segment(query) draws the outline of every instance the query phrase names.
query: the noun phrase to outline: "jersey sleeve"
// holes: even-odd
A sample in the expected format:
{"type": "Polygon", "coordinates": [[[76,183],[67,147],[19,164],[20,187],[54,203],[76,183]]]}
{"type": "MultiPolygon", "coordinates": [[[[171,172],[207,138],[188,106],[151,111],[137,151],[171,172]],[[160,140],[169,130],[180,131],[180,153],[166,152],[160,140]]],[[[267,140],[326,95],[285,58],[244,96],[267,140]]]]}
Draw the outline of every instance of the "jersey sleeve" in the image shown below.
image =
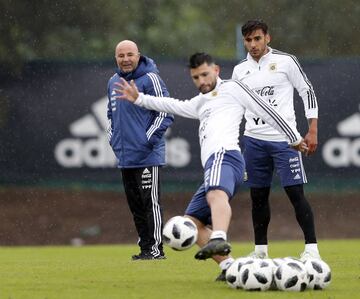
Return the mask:
{"type": "MultiPolygon", "coordinates": [[[[146,132],[147,137],[150,143],[154,145],[158,143],[161,139],[165,132],[168,127],[173,123],[174,119],[173,115],[163,112],[153,111],[153,119],[146,132]]],[[[169,96],[169,93],[163,81],[158,74],[152,73],[147,74],[149,80],[146,89],[145,93],[151,95],[158,97],[169,96]]]]}
{"type": "Polygon", "coordinates": [[[318,105],[317,101],[313,87],[311,83],[307,77],[300,64],[295,56],[291,55],[289,58],[288,74],[289,80],[298,92],[303,101],[305,114],[306,118],[310,119],[311,118],[318,118],[318,105]]]}
{"type": "Polygon", "coordinates": [[[233,81],[237,84],[237,88],[234,91],[234,95],[239,103],[246,109],[261,117],[262,119],[280,132],[284,133],[289,141],[289,145],[296,145],[300,143],[302,139],[300,134],[295,127],[288,122],[285,118],[274,109],[270,105],[254,92],[246,85],[239,81],[233,81]]]}
{"type": "Polygon", "coordinates": [[[187,118],[198,119],[197,105],[199,98],[198,96],[193,98],[189,100],[182,101],[178,99],[167,97],[156,97],[140,93],[139,96],[135,102],[136,105],[149,109],[173,114],[181,116],[187,118]]]}

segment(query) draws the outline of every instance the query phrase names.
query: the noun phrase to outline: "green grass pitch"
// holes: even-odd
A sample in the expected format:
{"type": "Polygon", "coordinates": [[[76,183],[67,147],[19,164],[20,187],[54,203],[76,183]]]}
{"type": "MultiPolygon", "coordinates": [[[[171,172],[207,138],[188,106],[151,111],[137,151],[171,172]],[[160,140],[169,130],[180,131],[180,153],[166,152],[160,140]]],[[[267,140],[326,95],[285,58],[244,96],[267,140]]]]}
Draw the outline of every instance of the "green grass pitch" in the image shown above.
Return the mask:
{"type": "MultiPolygon", "coordinates": [[[[166,248],[168,260],[148,261],[131,261],[130,256],[138,251],[137,247],[129,245],[104,246],[62,247],[0,247],[0,299],[51,299],[58,298],[65,299],[79,298],[90,299],[94,298],[105,299],[128,299],[132,298],[161,299],[192,298],[196,299],[229,298],[306,298],[327,299],[348,298],[353,299],[360,298],[360,239],[358,240],[320,240],[319,245],[323,259],[332,267],[332,282],[328,289],[321,291],[312,291],[308,290],[302,293],[294,293],[277,291],[257,292],[249,292],[231,289],[224,283],[214,282],[214,278],[219,274],[219,267],[212,261],[198,261],[193,258],[196,248],[194,247],[187,251],[179,252],[166,248]]],[[[270,242],[270,253],[272,257],[297,256],[303,249],[302,242],[270,242]]],[[[251,251],[253,247],[251,243],[233,243],[233,254],[235,258],[244,255],[251,251]]]]}

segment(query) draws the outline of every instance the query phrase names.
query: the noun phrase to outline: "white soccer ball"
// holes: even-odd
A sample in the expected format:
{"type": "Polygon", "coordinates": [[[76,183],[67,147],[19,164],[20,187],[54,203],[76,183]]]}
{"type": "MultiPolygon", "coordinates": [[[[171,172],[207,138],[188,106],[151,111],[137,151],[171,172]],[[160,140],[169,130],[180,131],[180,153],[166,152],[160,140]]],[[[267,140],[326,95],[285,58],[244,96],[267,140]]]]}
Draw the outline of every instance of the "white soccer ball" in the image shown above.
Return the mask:
{"type": "Polygon", "coordinates": [[[243,265],[240,270],[240,279],[243,289],[251,291],[265,291],[269,289],[272,283],[273,279],[273,265],[268,261],[261,259],[254,259],[253,263],[248,263],[243,265]]]}
{"type": "Polygon", "coordinates": [[[307,271],[304,264],[299,260],[290,258],[286,258],[286,261],[280,264],[275,273],[274,277],[276,286],[279,290],[288,291],[304,291],[309,283],[309,279],[307,271]]]}
{"type": "Polygon", "coordinates": [[[276,271],[278,267],[282,264],[286,262],[286,258],[276,258],[272,259],[272,260],[276,267],[275,270],[276,271]]]}
{"type": "Polygon", "coordinates": [[[275,260],[268,258],[263,259],[261,260],[267,263],[268,263],[271,268],[273,272],[273,275],[277,269],[278,265],[273,261],[275,260]]]}
{"type": "Polygon", "coordinates": [[[316,259],[312,258],[313,259],[307,259],[304,263],[304,264],[309,276],[309,281],[308,288],[316,290],[319,290],[324,289],[330,284],[331,280],[331,270],[327,263],[320,259],[316,259]]]}
{"type": "Polygon", "coordinates": [[[175,250],[185,250],[193,246],[197,242],[198,231],[195,223],[189,218],[181,216],[175,216],[168,220],[163,229],[163,239],[164,243],[170,247],[175,250]]]}
{"type": "Polygon", "coordinates": [[[245,264],[249,263],[253,263],[255,261],[250,257],[240,257],[234,261],[226,271],[226,281],[228,285],[232,288],[236,288],[237,289],[242,288],[242,285],[240,279],[240,273],[241,267],[245,264]]]}
{"type": "MultiPolygon", "coordinates": [[[[268,258],[266,258],[262,260],[266,262],[267,262],[271,268],[272,269],[273,279],[269,289],[272,290],[277,290],[276,284],[274,278],[275,273],[279,265],[280,261],[277,261],[277,262],[272,259],[268,258]]],[[[274,260],[279,260],[278,258],[274,260]]]]}

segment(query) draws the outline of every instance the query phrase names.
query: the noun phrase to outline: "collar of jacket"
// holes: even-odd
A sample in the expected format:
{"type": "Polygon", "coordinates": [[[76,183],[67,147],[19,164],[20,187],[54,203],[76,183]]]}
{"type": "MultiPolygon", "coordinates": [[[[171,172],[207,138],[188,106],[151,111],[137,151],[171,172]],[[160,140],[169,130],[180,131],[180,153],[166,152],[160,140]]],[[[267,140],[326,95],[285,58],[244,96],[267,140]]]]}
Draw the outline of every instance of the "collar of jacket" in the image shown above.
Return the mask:
{"type": "Polygon", "coordinates": [[[116,69],[116,73],[121,77],[128,81],[134,79],[134,80],[138,78],[143,76],[148,73],[159,73],[158,69],[155,63],[152,59],[142,55],[141,54],[137,68],[133,71],[128,73],[123,72],[118,68],[116,69]]]}
{"type": "Polygon", "coordinates": [[[269,57],[270,57],[271,54],[273,50],[272,48],[268,46],[268,50],[269,50],[266,54],[262,56],[258,62],[250,55],[250,53],[247,54],[247,57],[248,61],[252,61],[251,62],[256,64],[260,64],[269,57]]]}

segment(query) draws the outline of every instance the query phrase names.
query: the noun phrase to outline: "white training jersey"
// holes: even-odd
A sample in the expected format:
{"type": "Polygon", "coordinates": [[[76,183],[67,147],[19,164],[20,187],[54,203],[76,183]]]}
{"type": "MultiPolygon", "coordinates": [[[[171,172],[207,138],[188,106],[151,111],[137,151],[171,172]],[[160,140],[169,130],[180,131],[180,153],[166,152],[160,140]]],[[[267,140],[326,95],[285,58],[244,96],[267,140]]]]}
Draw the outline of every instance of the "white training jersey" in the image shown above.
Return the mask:
{"type": "Polygon", "coordinates": [[[221,149],[230,150],[240,150],[238,143],[240,131],[239,127],[246,109],[260,116],[270,124],[274,126],[279,130],[285,133],[289,140],[289,143],[295,145],[301,141],[301,137],[296,128],[287,122],[269,105],[253,92],[244,84],[235,80],[231,80],[223,81],[218,79],[216,88],[210,92],[205,94],[200,94],[189,100],[182,101],[174,98],[156,97],[148,95],[140,94],[134,104],[153,110],[166,112],[193,119],[199,119],[200,123],[199,128],[199,137],[201,152],[201,159],[203,167],[210,156],[221,149]]]}
{"type": "MultiPolygon", "coordinates": [[[[259,62],[254,61],[250,54],[234,68],[233,72],[232,79],[238,80],[246,84],[272,106],[274,109],[285,117],[287,121],[291,123],[293,127],[296,127],[296,121],[293,96],[295,87],[303,101],[306,118],[318,118],[318,107],[314,91],[311,84],[295,56],[284,53],[269,47],[269,52],[260,58],[259,62]]],[[[244,135],[263,140],[272,141],[285,141],[287,136],[275,129],[264,119],[260,115],[249,110],[245,112],[246,123],[244,135]]]]}

